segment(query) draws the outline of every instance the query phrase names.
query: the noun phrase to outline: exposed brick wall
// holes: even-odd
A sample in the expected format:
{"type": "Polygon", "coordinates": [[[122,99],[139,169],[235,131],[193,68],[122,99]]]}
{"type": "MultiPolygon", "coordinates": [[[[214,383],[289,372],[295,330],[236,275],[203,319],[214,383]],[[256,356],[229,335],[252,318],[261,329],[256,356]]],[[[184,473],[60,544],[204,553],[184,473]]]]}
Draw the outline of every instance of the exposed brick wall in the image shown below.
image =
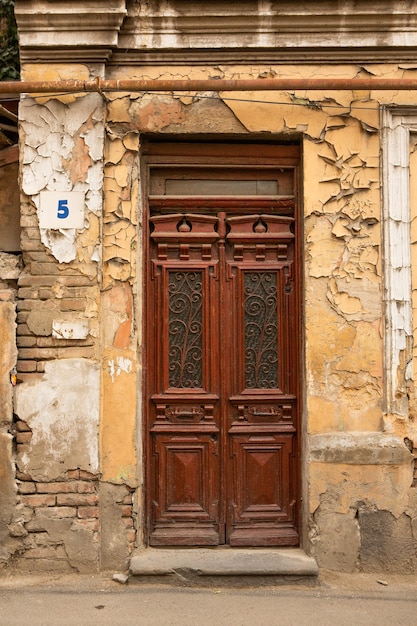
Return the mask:
{"type": "Polygon", "coordinates": [[[95,340],[90,336],[83,340],[53,338],[50,333],[46,335],[34,332],[27,324],[30,313],[34,311],[39,312],[39,319],[44,313],[45,326],[51,326],[54,313],[63,313],[71,311],[84,311],[87,305],[88,296],[94,293],[94,288],[87,277],[72,275],[58,275],[32,276],[24,275],[19,281],[17,326],[17,343],[19,350],[19,357],[17,369],[21,380],[27,380],[31,378],[30,374],[44,372],[44,362],[49,360],[63,358],[93,358],[95,354],[95,340]],[[53,298],[53,289],[59,289],[62,294],[62,298],[53,298]]]}
{"type": "Polygon", "coordinates": [[[43,482],[33,482],[30,476],[17,472],[18,499],[18,510],[20,511],[23,540],[23,547],[22,556],[25,562],[19,566],[35,570],[46,569],[51,565],[51,561],[55,561],[54,568],[61,569],[70,569],[74,567],[66,547],[64,533],[61,538],[56,538],[48,529],[48,521],[59,520],[69,520],[71,531],[86,530],[91,532],[90,537],[98,553],[99,533],[99,486],[98,477],[82,470],[77,469],[67,472],[67,481],[43,482]]]}
{"type": "MultiPolygon", "coordinates": [[[[65,480],[46,482],[34,481],[30,475],[16,470],[17,496],[17,504],[14,521],[10,526],[10,534],[21,542],[19,559],[15,559],[15,567],[20,570],[35,571],[57,570],[62,571],[79,571],[80,567],[68,548],[68,536],[59,529],[59,536],[53,532],[53,524],[63,522],[70,533],[77,531],[86,531],[90,550],[96,551],[95,565],[90,561],[84,571],[99,570],[100,536],[100,481],[98,476],[79,469],[67,471],[65,480]]],[[[128,492],[116,505],[119,511],[122,532],[129,556],[133,552],[136,540],[135,517],[133,502],[134,488],[125,488],[128,492]]],[[[29,439],[32,435],[23,421],[15,424],[17,447],[28,446],[26,441],[19,443],[22,435],[27,435],[29,439]]]]}
{"type": "MultiPolygon", "coordinates": [[[[49,361],[72,359],[86,359],[97,362],[99,358],[98,304],[100,300],[100,286],[99,273],[95,262],[77,258],[69,263],[60,263],[43,244],[32,204],[22,204],[22,243],[24,268],[18,280],[17,303],[17,336],[18,356],[17,373],[18,383],[44,380],[45,365],[49,361]],[[53,322],[57,320],[88,320],[89,333],[85,339],[68,339],[53,336],[53,322]]],[[[21,471],[20,462],[22,455],[34,459],[34,434],[31,427],[17,412],[13,428],[16,457],[17,506],[10,529],[11,534],[20,545],[15,554],[13,566],[20,571],[93,571],[100,569],[102,542],[106,542],[102,528],[103,507],[100,476],[81,469],[68,470],[55,480],[43,479],[21,471]]],[[[120,485],[120,498],[113,500],[114,518],[117,522],[116,533],[120,542],[122,556],[131,554],[135,546],[136,524],[133,501],[135,489],[120,485]]],[[[38,388],[33,386],[33,393],[38,393],[38,388]]]]}
{"type": "Polygon", "coordinates": [[[19,351],[17,370],[19,380],[25,381],[35,378],[43,373],[46,361],[64,358],[97,358],[97,331],[98,273],[96,264],[91,261],[88,265],[75,261],[68,263],[59,263],[43,244],[37,224],[38,220],[33,206],[22,204],[22,242],[24,269],[18,281],[17,326],[17,344],[19,351]],[[87,317],[90,327],[88,336],[84,339],[68,339],[52,336],[52,324],[55,319],[84,319],[87,317]]]}
{"type": "Polygon", "coordinates": [[[14,427],[13,429],[15,437],[16,450],[18,454],[26,452],[29,448],[29,444],[32,438],[32,431],[25,421],[18,420],[14,423],[14,427]]]}
{"type": "Polygon", "coordinates": [[[128,550],[129,556],[133,551],[136,544],[136,540],[135,517],[134,513],[133,500],[135,489],[129,487],[129,492],[123,499],[120,505],[121,509],[121,514],[124,524],[126,528],[126,534],[128,546],[128,550]]]}

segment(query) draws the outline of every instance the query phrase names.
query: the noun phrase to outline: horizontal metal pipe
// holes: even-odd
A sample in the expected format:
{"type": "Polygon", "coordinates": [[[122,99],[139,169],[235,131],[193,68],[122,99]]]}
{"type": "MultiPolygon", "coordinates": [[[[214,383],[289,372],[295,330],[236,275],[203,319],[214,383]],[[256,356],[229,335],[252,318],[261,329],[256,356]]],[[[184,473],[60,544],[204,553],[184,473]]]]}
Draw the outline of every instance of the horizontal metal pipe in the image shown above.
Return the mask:
{"type": "Polygon", "coordinates": [[[97,79],[89,81],[77,80],[35,81],[8,81],[0,82],[0,93],[14,94],[29,93],[33,94],[46,93],[114,92],[195,92],[210,91],[214,92],[227,91],[245,92],[250,91],[270,91],[315,90],[324,91],[331,90],[398,91],[417,90],[417,78],[304,78],[281,78],[235,79],[176,80],[152,79],[147,80],[135,79],[130,80],[104,79],[97,79]]]}

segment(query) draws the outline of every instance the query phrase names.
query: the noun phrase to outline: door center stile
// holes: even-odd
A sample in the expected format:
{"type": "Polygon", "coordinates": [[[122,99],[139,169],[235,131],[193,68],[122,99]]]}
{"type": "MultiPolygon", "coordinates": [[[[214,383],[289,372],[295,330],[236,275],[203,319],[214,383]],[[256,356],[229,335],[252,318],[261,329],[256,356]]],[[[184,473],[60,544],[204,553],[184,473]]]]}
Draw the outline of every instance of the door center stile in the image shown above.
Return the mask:
{"type": "Polygon", "coordinates": [[[230,344],[227,334],[230,326],[230,317],[231,312],[227,302],[227,273],[225,243],[227,231],[226,218],[226,212],[223,211],[218,213],[218,224],[217,229],[219,237],[218,246],[219,270],[219,298],[215,315],[219,321],[217,326],[219,354],[217,361],[217,365],[220,397],[219,402],[219,409],[221,433],[220,446],[221,451],[219,460],[220,474],[220,499],[223,504],[219,520],[220,524],[219,527],[221,535],[223,539],[222,543],[226,543],[227,491],[228,486],[227,483],[228,479],[226,470],[228,450],[227,449],[227,439],[224,435],[226,427],[227,405],[227,391],[229,374],[228,370],[230,363],[230,354],[228,348],[230,344]]]}

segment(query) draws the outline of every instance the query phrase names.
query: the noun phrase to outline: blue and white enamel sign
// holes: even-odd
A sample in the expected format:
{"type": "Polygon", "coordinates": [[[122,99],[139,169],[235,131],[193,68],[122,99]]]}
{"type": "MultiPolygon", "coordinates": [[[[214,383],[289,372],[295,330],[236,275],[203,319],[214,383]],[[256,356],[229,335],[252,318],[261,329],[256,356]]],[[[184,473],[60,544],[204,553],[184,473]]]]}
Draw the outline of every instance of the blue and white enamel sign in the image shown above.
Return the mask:
{"type": "Polygon", "coordinates": [[[84,204],[85,196],[84,192],[72,191],[61,192],[57,191],[42,191],[40,194],[39,219],[39,224],[40,228],[49,229],[80,229],[84,227],[84,204]]]}

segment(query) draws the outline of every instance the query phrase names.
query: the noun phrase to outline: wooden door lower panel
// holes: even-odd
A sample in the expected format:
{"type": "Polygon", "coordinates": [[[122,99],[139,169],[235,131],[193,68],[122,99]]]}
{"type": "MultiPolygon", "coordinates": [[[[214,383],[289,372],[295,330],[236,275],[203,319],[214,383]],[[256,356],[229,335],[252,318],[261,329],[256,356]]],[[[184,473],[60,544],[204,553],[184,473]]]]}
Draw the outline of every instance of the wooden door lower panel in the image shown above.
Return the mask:
{"type": "Polygon", "coordinates": [[[299,539],[295,524],[295,497],[291,492],[296,472],[294,450],[294,434],[273,433],[253,434],[253,433],[230,434],[231,462],[231,481],[232,499],[229,506],[230,530],[228,541],[231,546],[261,546],[298,545],[299,539]]]}
{"type": "Polygon", "coordinates": [[[219,495],[218,440],[217,433],[153,433],[153,475],[156,477],[152,504],[154,521],[150,536],[150,545],[198,545],[202,546],[217,545],[222,542],[219,536],[219,495]]]}

